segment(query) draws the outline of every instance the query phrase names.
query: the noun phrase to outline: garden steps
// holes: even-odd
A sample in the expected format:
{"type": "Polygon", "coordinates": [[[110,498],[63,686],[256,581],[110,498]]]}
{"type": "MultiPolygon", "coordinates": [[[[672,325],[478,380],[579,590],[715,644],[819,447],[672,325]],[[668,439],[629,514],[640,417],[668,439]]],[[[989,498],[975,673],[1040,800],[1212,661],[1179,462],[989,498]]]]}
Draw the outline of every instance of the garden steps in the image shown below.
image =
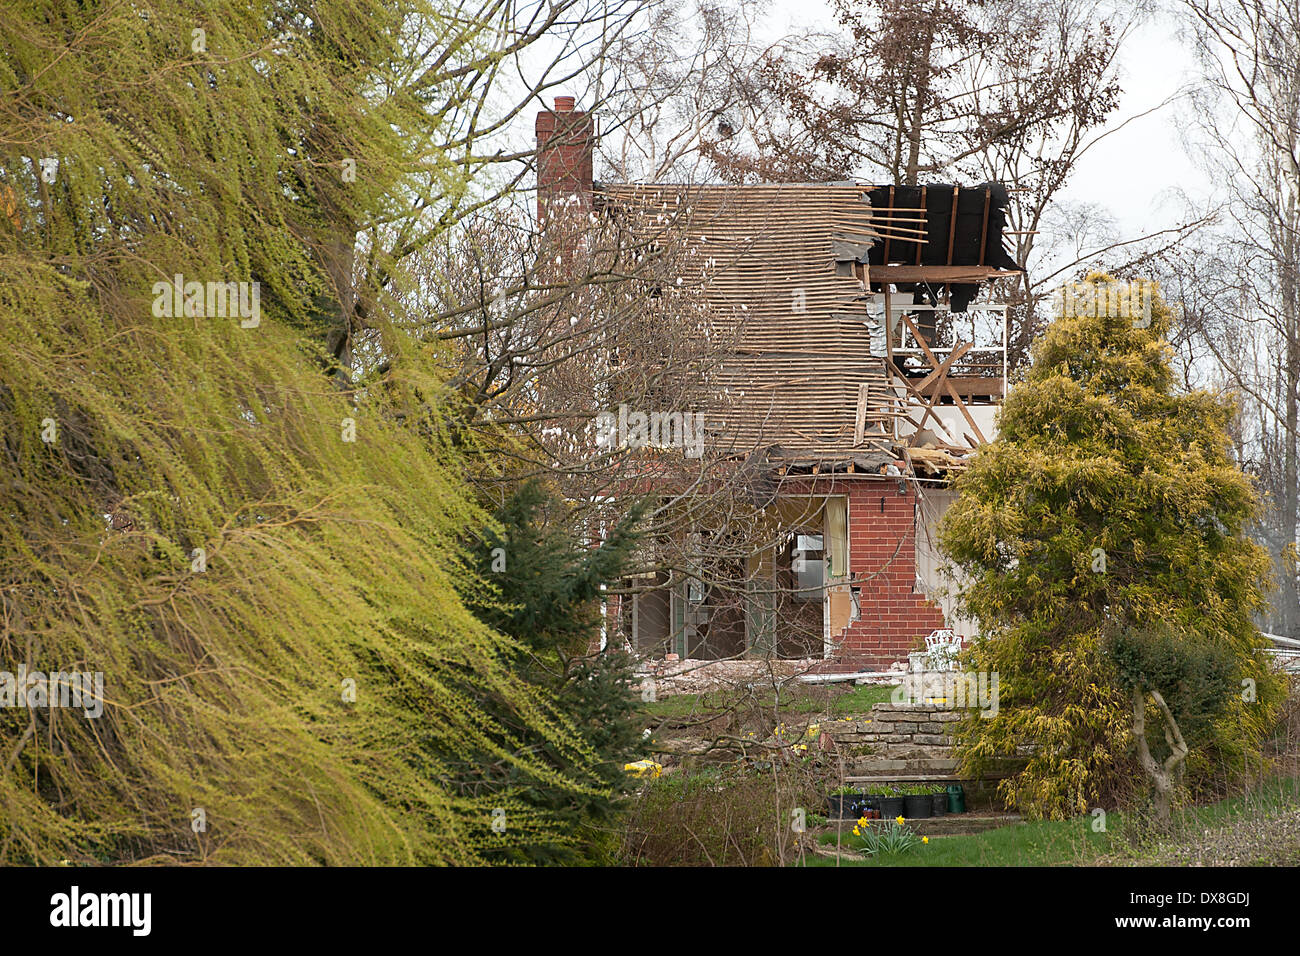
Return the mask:
{"type": "Polygon", "coordinates": [[[1022,815],[1005,813],[991,814],[971,813],[951,814],[938,817],[911,819],[906,822],[919,835],[933,837],[974,834],[1023,823],[1022,815]]]}
{"type": "MultiPolygon", "coordinates": [[[[823,732],[843,758],[841,765],[842,783],[857,785],[878,785],[900,783],[975,783],[959,775],[960,763],[953,745],[952,731],[968,712],[950,708],[946,703],[877,703],[869,713],[822,724],[823,732]]],[[[1008,760],[983,774],[982,779],[1000,779],[1020,772],[1020,762],[1008,760]]]]}
{"type": "MultiPolygon", "coordinates": [[[[973,779],[959,774],[959,760],[941,761],[900,761],[914,766],[894,767],[899,761],[883,761],[856,767],[854,772],[843,777],[844,784],[863,785],[877,785],[895,783],[974,783],[973,779]],[[916,764],[928,764],[923,767],[916,764]]],[[[1022,769],[1021,763],[987,770],[981,775],[980,780],[995,780],[1013,776],[1022,769]]]]}
{"type": "Polygon", "coordinates": [[[957,771],[961,763],[956,757],[927,757],[903,759],[877,758],[868,757],[846,762],[846,772],[847,776],[878,775],[894,773],[919,774],[931,776],[936,775],[951,775],[957,771]]]}

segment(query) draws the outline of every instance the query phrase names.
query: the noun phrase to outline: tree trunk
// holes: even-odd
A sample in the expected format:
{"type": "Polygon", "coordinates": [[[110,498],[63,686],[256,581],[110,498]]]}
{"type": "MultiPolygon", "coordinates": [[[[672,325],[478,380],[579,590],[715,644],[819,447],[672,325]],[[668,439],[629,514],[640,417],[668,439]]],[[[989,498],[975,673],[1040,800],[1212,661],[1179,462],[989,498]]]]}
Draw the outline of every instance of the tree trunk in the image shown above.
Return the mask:
{"type": "Polygon", "coordinates": [[[1181,766],[1187,755],[1188,749],[1175,719],[1158,691],[1153,689],[1149,693],[1157,705],[1164,721],[1164,730],[1172,752],[1163,763],[1158,762],[1151,753],[1146,737],[1145,719],[1146,693],[1139,685],[1133,688],[1133,729],[1141,764],[1153,781],[1155,812],[1158,820],[1163,823],[1169,822],[1172,796],[1181,777],[1181,766]]]}
{"type": "Polygon", "coordinates": [[[933,40],[933,25],[926,39],[924,49],[918,64],[918,72],[915,79],[915,95],[908,133],[909,149],[904,181],[905,185],[916,185],[918,181],[920,152],[925,116],[929,98],[928,93],[931,80],[930,59],[933,40]]]}
{"type": "MultiPolygon", "coordinates": [[[[1293,229],[1284,227],[1278,230],[1279,260],[1279,290],[1286,331],[1285,338],[1286,353],[1285,374],[1286,382],[1284,476],[1285,487],[1280,529],[1286,545],[1293,551],[1296,543],[1300,492],[1297,462],[1297,444],[1300,439],[1298,406],[1300,402],[1300,307],[1300,279],[1297,275],[1296,258],[1300,254],[1293,229]]],[[[1282,634],[1295,638],[1299,611],[1294,568],[1285,560],[1281,565],[1287,571],[1281,575],[1282,634]]],[[[1284,210],[1284,218],[1289,226],[1300,222],[1300,210],[1295,209],[1300,185],[1293,185],[1284,210]]]]}

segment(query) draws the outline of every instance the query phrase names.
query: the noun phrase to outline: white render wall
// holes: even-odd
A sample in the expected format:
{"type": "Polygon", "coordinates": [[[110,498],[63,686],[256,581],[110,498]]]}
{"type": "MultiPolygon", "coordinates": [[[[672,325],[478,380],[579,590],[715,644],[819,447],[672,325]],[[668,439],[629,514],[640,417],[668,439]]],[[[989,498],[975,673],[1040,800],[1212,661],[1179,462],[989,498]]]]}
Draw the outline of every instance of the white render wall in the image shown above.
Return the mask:
{"type": "MultiPolygon", "coordinates": [[[[962,413],[956,406],[937,405],[932,407],[948,433],[948,443],[960,446],[969,445],[962,436],[967,433],[978,440],[962,413]]],[[[997,436],[996,418],[1000,405],[977,405],[968,403],[966,407],[987,441],[993,441],[997,436]]],[[[900,438],[904,438],[917,430],[906,420],[900,420],[898,432],[900,438]]],[[[908,413],[913,419],[920,421],[924,409],[917,403],[913,402],[908,405],[908,413]]],[[[926,420],[926,430],[935,431],[935,423],[932,417],[926,420]]],[[[942,439],[946,436],[938,435],[942,439]]]]}
{"type": "Polygon", "coordinates": [[[922,482],[918,484],[921,494],[915,540],[915,555],[919,589],[942,608],[948,625],[958,633],[969,638],[976,636],[978,632],[975,623],[958,615],[956,609],[956,582],[947,578],[940,570],[944,562],[938,551],[937,528],[939,521],[956,497],[956,493],[949,489],[939,489],[922,482]]]}

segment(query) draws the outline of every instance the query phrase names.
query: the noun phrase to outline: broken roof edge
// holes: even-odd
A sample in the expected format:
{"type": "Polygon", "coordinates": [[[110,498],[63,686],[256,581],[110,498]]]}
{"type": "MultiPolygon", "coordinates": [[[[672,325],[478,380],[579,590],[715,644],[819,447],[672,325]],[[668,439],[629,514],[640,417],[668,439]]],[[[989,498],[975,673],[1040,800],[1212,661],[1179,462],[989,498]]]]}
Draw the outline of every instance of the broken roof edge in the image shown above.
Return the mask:
{"type": "Polygon", "coordinates": [[[948,481],[953,473],[963,470],[967,464],[966,458],[935,451],[919,462],[911,458],[919,449],[895,444],[890,451],[865,449],[828,452],[816,452],[773,445],[734,455],[731,460],[750,468],[759,467],[780,479],[812,479],[827,477],[864,479],[883,478],[925,481],[948,481]],[[926,474],[918,474],[918,463],[926,474]]]}

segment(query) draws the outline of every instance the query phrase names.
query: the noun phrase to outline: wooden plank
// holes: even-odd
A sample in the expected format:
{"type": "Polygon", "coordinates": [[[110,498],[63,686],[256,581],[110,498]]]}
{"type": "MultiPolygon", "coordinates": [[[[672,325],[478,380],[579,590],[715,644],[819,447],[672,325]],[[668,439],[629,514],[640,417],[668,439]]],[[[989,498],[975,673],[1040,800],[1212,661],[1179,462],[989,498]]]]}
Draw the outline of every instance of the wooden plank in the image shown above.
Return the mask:
{"type": "MultiPolygon", "coordinates": [[[[901,380],[907,388],[922,404],[926,410],[922,418],[922,428],[929,416],[933,416],[943,431],[948,434],[948,429],[934,410],[932,401],[911,384],[904,376],[901,380]]],[[[938,368],[941,364],[930,349],[916,327],[906,314],[900,314],[900,319],[912,333],[914,338],[933,367],[938,368]]],[[[963,412],[970,421],[969,412],[962,406],[963,412]]]]}
{"type": "Polygon", "coordinates": [[[931,400],[914,388],[906,377],[899,377],[898,379],[919,403],[924,410],[920,424],[917,423],[908,416],[908,420],[919,430],[923,429],[929,418],[933,417],[940,428],[946,435],[949,431],[941,419],[933,409],[931,400]]]}
{"type": "Polygon", "coordinates": [[[881,210],[873,207],[872,212],[871,221],[873,225],[880,223],[897,223],[919,227],[925,223],[924,219],[914,216],[884,215],[876,215],[881,210]]]}
{"type": "Polygon", "coordinates": [[[969,375],[950,375],[947,379],[960,394],[967,398],[974,395],[985,395],[1000,396],[1004,395],[1003,386],[1003,380],[999,377],[989,377],[969,375]]]}
{"type": "Polygon", "coordinates": [[[900,318],[912,334],[914,339],[933,368],[938,368],[941,364],[929,347],[928,344],[917,328],[911,321],[906,313],[900,313],[900,318]]]}
{"type": "MultiPolygon", "coordinates": [[[[948,367],[940,366],[941,367],[926,378],[937,375],[935,380],[933,392],[937,392],[947,380],[948,367]]],[[[922,394],[927,394],[920,386],[917,386],[917,391],[922,394]]],[[[933,405],[933,397],[931,401],[933,405]]]]}
{"type": "Polygon", "coordinates": [[[857,446],[862,444],[865,428],[865,423],[867,408],[868,385],[865,381],[859,384],[857,405],[855,416],[854,445],[857,446]]]}
{"type": "MultiPolygon", "coordinates": [[[[890,243],[890,237],[886,235],[884,247],[882,254],[882,263],[889,263],[890,243]]],[[[895,188],[892,184],[890,187],[889,196],[890,207],[893,207],[895,188]]]]}
{"type": "Polygon", "coordinates": [[[952,266],[952,261],[954,248],[958,206],[959,186],[954,186],[953,189],[949,236],[948,240],[947,255],[947,264],[952,266]]]}
{"type": "Polygon", "coordinates": [[[1019,271],[1003,270],[988,266],[922,266],[893,264],[895,265],[869,265],[869,281],[877,283],[894,282],[971,283],[980,282],[990,279],[1021,275],[1019,271]]]}
{"type": "Polygon", "coordinates": [[[956,391],[952,386],[950,382],[945,381],[946,390],[953,399],[955,403],[978,438],[981,444],[988,443],[986,439],[963,401],[956,391]]]}
{"type": "Polygon", "coordinates": [[[850,622],[852,604],[850,591],[848,585],[837,585],[828,588],[827,599],[828,606],[827,611],[830,632],[833,638],[839,637],[848,626],[850,622]]]}
{"type": "Polygon", "coordinates": [[[914,476],[917,474],[908,449],[905,445],[901,449],[905,465],[908,473],[914,476]]]}
{"type": "MultiPolygon", "coordinates": [[[[921,197],[921,208],[922,214],[928,218],[927,209],[927,193],[928,187],[923,185],[921,197]]],[[[921,266],[922,251],[920,243],[917,247],[915,266],[921,266]]]]}
{"type": "Polygon", "coordinates": [[[973,347],[971,343],[961,343],[958,347],[951,351],[942,364],[915,386],[918,391],[923,392],[938,379],[946,377],[948,372],[954,363],[973,347]]]}

